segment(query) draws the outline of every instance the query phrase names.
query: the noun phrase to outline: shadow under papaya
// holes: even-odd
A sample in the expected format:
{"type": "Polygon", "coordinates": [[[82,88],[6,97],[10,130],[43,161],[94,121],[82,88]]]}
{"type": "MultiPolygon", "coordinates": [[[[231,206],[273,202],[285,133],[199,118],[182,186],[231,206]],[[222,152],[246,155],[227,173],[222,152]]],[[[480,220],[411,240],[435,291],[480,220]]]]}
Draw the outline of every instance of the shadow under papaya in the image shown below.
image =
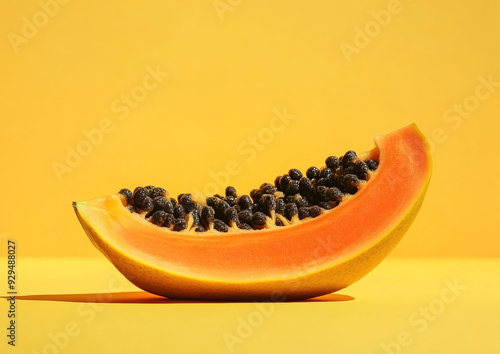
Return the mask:
{"type": "MultiPolygon", "coordinates": [[[[109,303],[116,303],[139,304],[154,303],[158,304],[163,303],[168,304],[191,303],[197,303],[201,304],[206,303],[226,303],[229,301],[202,301],[180,300],[173,300],[160,296],[141,291],[136,291],[132,292],[122,292],[100,293],[65,294],[50,294],[34,295],[16,296],[16,300],[48,301],[71,302],[109,303]]],[[[348,295],[336,294],[329,294],[304,300],[289,302],[326,302],[349,301],[354,300],[354,297],[348,295]]],[[[4,298],[8,297],[2,296],[4,298]]]]}

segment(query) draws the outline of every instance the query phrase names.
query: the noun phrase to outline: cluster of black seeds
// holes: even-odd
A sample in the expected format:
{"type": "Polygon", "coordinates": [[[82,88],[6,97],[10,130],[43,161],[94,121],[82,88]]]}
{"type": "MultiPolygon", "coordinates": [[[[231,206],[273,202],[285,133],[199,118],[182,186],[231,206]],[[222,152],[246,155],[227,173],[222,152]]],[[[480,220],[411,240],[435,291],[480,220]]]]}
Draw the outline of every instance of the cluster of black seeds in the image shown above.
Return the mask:
{"type": "Polygon", "coordinates": [[[233,227],[245,230],[257,230],[277,226],[285,226],[297,220],[316,217],[322,214],[324,210],[331,210],[339,204],[346,194],[356,194],[361,182],[368,179],[370,171],[374,171],[378,166],[377,161],[370,159],[360,160],[354,151],[349,151],[340,158],[331,156],[326,159],[326,166],[320,169],[314,166],[309,168],[304,176],[298,169],[290,169],[287,174],[276,177],[274,184],[264,183],[257,189],[253,189],[249,195],[239,195],[233,186],[226,187],[225,196],[217,194],[193,201],[191,193],[181,194],[176,198],[170,198],[165,189],[152,186],[138,187],[133,192],[124,188],[118,192],[125,197],[127,210],[145,215],[146,219],[154,224],[175,231],[181,231],[186,229],[202,232],[209,230],[216,230],[220,232],[226,232],[233,227]]]}

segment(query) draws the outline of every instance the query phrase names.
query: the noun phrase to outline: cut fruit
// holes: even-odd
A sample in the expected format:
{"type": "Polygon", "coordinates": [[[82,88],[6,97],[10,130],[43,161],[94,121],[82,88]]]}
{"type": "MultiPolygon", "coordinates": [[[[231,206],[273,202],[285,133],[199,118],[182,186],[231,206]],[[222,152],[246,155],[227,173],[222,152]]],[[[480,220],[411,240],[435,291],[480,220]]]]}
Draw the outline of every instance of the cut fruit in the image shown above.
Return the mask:
{"type": "Polygon", "coordinates": [[[127,206],[127,199],[122,193],[73,204],[77,216],[90,239],[127,279],[143,290],[172,299],[238,301],[269,300],[276,301],[304,299],[337,291],[357,281],[368,273],[389,254],[410,226],[421,206],[431,175],[431,162],[427,142],[414,124],[389,134],[375,137],[375,149],[361,155],[359,159],[371,159],[378,162],[378,167],[360,187],[356,193],[345,198],[334,208],[314,218],[296,219],[290,226],[264,228],[260,230],[243,230],[233,226],[224,234],[213,229],[204,232],[176,231],[153,224],[145,219],[145,214],[131,213],[127,206]]]}

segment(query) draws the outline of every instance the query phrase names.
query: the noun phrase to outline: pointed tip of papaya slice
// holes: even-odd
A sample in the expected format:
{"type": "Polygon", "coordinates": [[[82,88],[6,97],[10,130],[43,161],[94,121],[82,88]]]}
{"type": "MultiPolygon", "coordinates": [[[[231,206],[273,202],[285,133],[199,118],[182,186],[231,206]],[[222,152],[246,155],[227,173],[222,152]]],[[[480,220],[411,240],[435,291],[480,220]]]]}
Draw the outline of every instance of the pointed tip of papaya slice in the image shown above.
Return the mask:
{"type": "Polygon", "coordinates": [[[313,219],[303,220],[289,226],[241,232],[233,229],[224,234],[210,233],[196,234],[172,231],[167,228],[154,225],[125,208],[122,195],[113,195],[82,202],[74,202],[73,207],[86,233],[94,244],[132,283],[146,291],[173,299],[198,300],[245,301],[261,300],[282,301],[310,298],[337,291],[355,282],[367,274],[389,254],[406,232],[420,209],[431,175],[431,160],[427,141],[414,123],[413,124],[389,134],[375,137],[375,148],[362,155],[378,160],[378,167],[359,191],[333,209],[313,219]]]}

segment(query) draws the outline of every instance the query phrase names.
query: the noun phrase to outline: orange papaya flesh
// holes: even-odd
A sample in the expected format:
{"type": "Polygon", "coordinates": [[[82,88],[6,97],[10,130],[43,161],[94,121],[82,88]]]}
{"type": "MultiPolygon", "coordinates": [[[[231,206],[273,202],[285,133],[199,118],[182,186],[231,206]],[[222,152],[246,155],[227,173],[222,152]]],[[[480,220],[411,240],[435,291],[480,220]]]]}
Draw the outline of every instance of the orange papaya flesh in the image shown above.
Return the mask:
{"type": "Polygon", "coordinates": [[[155,225],[126,209],[123,196],[118,194],[92,200],[73,203],[77,216],[91,241],[132,283],[146,291],[173,299],[241,301],[266,300],[292,300],[309,298],[337,291],[359,280],[384,259],[400,240],[416,216],[424,198],[431,175],[431,161],[427,141],[414,124],[375,139],[375,148],[361,156],[378,161],[378,167],[358,191],[335,208],[313,219],[305,219],[290,226],[251,231],[233,230],[227,233],[208,233],[192,234],[172,231],[155,225]]]}

